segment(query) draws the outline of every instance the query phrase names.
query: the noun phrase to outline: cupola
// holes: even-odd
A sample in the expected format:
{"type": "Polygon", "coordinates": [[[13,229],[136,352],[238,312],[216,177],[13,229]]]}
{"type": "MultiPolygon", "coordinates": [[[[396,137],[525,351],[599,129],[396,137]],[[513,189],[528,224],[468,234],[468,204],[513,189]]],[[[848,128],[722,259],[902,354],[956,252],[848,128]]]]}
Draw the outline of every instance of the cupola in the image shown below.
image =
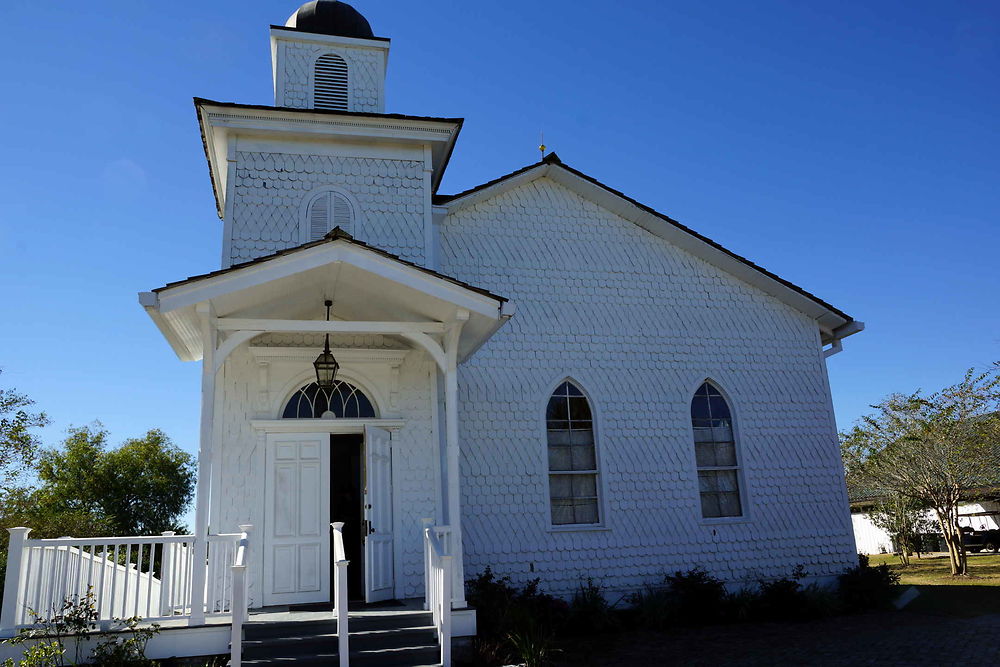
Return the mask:
{"type": "Polygon", "coordinates": [[[282,26],[271,26],[272,65],[274,78],[275,106],[310,109],[384,113],[384,86],[389,44],[389,39],[375,37],[367,19],[351,5],[337,0],[311,0],[298,8],[282,26]]]}

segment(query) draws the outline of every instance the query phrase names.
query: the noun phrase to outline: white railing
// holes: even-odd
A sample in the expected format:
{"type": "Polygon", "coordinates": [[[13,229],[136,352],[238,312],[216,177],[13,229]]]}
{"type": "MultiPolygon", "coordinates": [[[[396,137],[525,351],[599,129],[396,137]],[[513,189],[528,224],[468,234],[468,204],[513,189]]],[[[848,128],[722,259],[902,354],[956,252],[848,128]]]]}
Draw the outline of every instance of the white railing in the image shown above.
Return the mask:
{"type": "Polygon", "coordinates": [[[346,559],[342,531],[344,522],[331,523],[335,566],[334,579],[334,613],[337,621],[338,653],[340,667],[349,667],[348,595],[347,569],[350,562],[346,559]]]}
{"type": "MultiPolygon", "coordinates": [[[[33,625],[38,617],[47,618],[59,613],[65,601],[92,596],[98,624],[107,629],[114,618],[141,617],[144,621],[191,620],[195,536],[166,533],[159,536],[29,539],[30,528],[11,528],[3,604],[0,614],[0,633],[11,634],[18,628],[33,625]]],[[[232,583],[229,565],[233,563],[241,534],[208,535],[208,555],[206,563],[205,613],[212,616],[227,615],[232,612],[232,583]]]]}
{"type": "Polygon", "coordinates": [[[425,584],[425,605],[432,613],[433,622],[437,635],[441,653],[440,659],[443,667],[451,667],[452,581],[452,558],[447,547],[451,529],[446,526],[433,526],[431,520],[424,518],[425,584]]]}
{"type": "Polygon", "coordinates": [[[246,573],[249,542],[248,534],[252,529],[252,525],[240,525],[241,531],[239,540],[236,546],[233,564],[230,566],[232,574],[231,578],[232,586],[231,653],[230,667],[241,667],[243,631],[243,624],[246,620],[248,607],[246,573]]]}

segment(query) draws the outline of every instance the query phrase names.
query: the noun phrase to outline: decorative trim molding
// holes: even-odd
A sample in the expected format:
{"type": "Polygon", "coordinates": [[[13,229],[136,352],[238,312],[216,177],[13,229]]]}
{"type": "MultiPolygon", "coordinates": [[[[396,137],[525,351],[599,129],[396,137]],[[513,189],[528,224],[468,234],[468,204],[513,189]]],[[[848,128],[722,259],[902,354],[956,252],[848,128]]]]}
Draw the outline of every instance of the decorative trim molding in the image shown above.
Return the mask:
{"type": "Polygon", "coordinates": [[[406,419],[280,419],[276,420],[264,419],[258,419],[250,420],[251,427],[258,432],[267,433],[329,433],[333,434],[350,433],[363,433],[365,425],[374,426],[392,431],[402,429],[406,424],[406,419]]]}
{"type": "MultiPolygon", "coordinates": [[[[411,350],[377,349],[331,348],[340,363],[375,363],[386,364],[393,368],[398,368],[403,362],[411,350]]],[[[258,363],[277,362],[300,362],[304,360],[311,360],[316,357],[318,347],[284,347],[250,346],[249,350],[258,363]]]]}

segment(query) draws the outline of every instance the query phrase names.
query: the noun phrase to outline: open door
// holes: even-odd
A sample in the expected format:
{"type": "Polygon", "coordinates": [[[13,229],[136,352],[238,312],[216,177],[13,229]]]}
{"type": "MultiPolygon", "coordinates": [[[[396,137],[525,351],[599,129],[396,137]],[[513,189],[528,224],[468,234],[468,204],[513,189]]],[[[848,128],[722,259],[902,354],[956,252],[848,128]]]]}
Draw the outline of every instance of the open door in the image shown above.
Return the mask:
{"type": "Polygon", "coordinates": [[[330,537],[329,533],[330,487],[329,434],[268,434],[266,457],[264,547],[263,561],[264,575],[263,605],[279,605],[326,601],[330,599],[330,537]]]}
{"type": "Polygon", "coordinates": [[[364,533],[366,570],[366,602],[375,602],[394,598],[394,580],[391,456],[391,443],[389,431],[377,427],[365,426],[365,489],[364,506],[365,520],[364,533]]]}

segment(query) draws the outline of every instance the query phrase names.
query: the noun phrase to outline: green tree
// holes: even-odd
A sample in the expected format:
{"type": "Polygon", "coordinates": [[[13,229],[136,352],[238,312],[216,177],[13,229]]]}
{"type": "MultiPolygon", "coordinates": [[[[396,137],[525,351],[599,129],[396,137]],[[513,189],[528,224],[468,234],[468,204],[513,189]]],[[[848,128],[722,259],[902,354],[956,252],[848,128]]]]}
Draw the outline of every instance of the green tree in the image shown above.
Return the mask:
{"type": "Polygon", "coordinates": [[[920,550],[920,535],[929,531],[933,524],[927,517],[927,509],[924,503],[896,493],[889,493],[877,501],[869,511],[869,518],[874,525],[888,533],[895,547],[902,566],[909,566],[909,557],[912,552],[920,550]]]}
{"type": "Polygon", "coordinates": [[[981,485],[1000,443],[1000,362],[985,372],[979,373],[970,368],[961,382],[929,395],[918,391],[908,395],[892,395],[873,407],[876,411],[860,420],[841,439],[847,467],[872,486],[923,503],[934,511],[948,547],[953,575],[967,575],[967,557],[957,520],[959,503],[964,493],[981,485]]]}
{"type": "Polygon", "coordinates": [[[13,389],[0,389],[0,489],[7,489],[33,464],[39,445],[38,437],[32,430],[47,425],[49,421],[45,414],[28,410],[35,402],[13,389]]]}
{"type": "Polygon", "coordinates": [[[180,528],[178,521],[193,497],[195,478],[195,467],[191,455],[178,448],[162,431],[153,428],[140,438],[127,439],[117,449],[107,449],[108,434],[100,424],[71,429],[61,448],[43,450],[37,465],[37,474],[41,484],[35,495],[37,501],[53,513],[80,516],[88,513],[115,535],[148,535],[180,528]]]}

